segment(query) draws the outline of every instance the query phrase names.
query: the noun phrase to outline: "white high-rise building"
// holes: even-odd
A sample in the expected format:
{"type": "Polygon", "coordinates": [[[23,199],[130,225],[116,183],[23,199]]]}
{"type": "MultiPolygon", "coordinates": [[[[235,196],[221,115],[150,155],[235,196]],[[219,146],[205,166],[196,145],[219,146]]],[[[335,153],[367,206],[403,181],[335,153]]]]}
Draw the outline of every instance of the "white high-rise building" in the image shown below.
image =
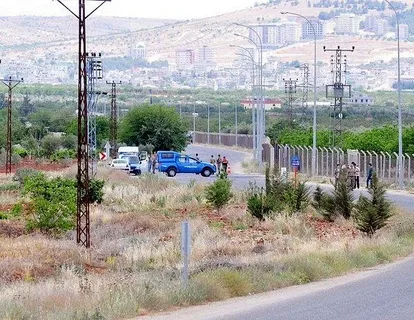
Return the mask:
{"type": "Polygon", "coordinates": [[[400,24],[399,27],[399,35],[401,40],[407,40],[409,37],[409,28],[407,24],[400,24]]]}
{"type": "Polygon", "coordinates": [[[193,49],[183,48],[179,48],[181,49],[176,50],[176,65],[178,70],[190,69],[194,66],[195,60],[195,54],[193,49]]]}
{"type": "Polygon", "coordinates": [[[335,33],[338,34],[357,34],[359,30],[359,26],[361,21],[361,17],[359,17],[354,14],[341,14],[340,16],[336,17],[335,22],[335,33]]]}
{"type": "Polygon", "coordinates": [[[385,19],[378,19],[375,24],[374,29],[375,34],[380,36],[385,34],[388,32],[389,28],[389,24],[387,20],[385,19]]]}

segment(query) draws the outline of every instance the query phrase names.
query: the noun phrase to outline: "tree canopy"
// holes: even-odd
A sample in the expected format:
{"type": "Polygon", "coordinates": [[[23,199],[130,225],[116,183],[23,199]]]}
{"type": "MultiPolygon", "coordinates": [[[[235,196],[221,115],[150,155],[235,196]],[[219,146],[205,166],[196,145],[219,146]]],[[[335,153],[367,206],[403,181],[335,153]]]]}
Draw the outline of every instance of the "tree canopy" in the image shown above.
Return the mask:
{"type": "Polygon", "coordinates": [[[150,144],[154,146],[155,151],[162,150],[169,150],[182,151],[186,145],[186,126],[174,108],[157,105],[144,105],[144,106],[132,109],[127,114],[123,120],[120,127],[120,140],[129,145],[143,145],[150,144]]]}

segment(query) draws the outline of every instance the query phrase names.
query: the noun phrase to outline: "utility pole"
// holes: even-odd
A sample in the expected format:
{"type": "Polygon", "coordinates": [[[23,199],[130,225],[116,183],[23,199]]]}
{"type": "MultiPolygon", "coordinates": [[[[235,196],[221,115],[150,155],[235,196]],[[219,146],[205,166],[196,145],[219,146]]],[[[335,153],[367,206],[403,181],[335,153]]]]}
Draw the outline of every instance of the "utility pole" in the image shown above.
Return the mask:
{"type": "Polygon", "coordinates": [[[102,6],[106,2],[112,1],[110,0],[94,0],[102,2],[88,14],[86,14],[86,0],[78,0],[78,14],[76,14],[64,4],[62,0],[56,0],[78,19],[79,25],[79,40],[78,63],[78,108],[77,112],[78,118],[78,137],[77,156],[78,160],[77,183],[77,243],[87,248],[91,246],[90,235],[90,214],[89,210],[90,196],[89,162],[88,147],[88,115],[87,86],[87,70],[86,47],[86,19],[102,6]]]}
{"type": "Polygon", "coordinates": [[[6,174],[11,174],[11,167],[12,145],[12,91],[16,86],[22,82],[23,82],[23,77],[19,80],[15,80],[10,77],[7,79],[2,80],[3,84],[4,84],[8,87],[7,112],[7,119],[6,142],[6,174]]]}
{"type": "Polygon", "coordinates": [[[122,84],[122,80],[117,82],[113,81],[111,82],[107,81],[106,83],[111,85],[112,88],[111,93],[111,105],[110,128],[110,138],[111,152],[110,157],[113,158],[111,159],[116,158],[117,154],[118,122],[118,118],[117,97],[117,85],[118,85],[122,84]]]}
{"type": "Polygon", "coordinates": [[[88,151],[89,159],[89,166],[90,174],[92,177],[96,175],[97,163],[96,157],[97,147],[97,141],[96,137],[97,129],[96,124],[97,104],[97,100],[98,94],[96,91],[96,80],[102,79],[103,77],[101,53],[96,54],[94,51],[90,53],[86,53],[87,59],[87,66],[88,88],[87,94],[88,98],[88,131],[89,153],[88,151]]]}
{"type": "Polygon", "coordinates": [[[347,64],[346,55],[344,55],[344,61],[342,61],[342,52],[353,52],[355,48],[353,45],[351,49],[341,49],[339,45],[336,49],[327,49],[324,45],[323,49],[325,52],[330,51],[335,52],[335,56],[331,56],[332,73],[334,74],[334,84],[326,86],[326,98],[334,98],[333,112],[332,117],[332,125],[331,146],[334,147],[336,146],[341,147],[342,145],[342,135],[343,103],[343,98],[350,98],[351,92],[351,86],[347,85],[342,82],[342,75],[346,73],[346,68],[347,64]],[[345,96],[345,89],[348,92],[345,96]],[[329,93],[333,90],[333,94],[329,93]]]}
{"type": "Polygon", "coordinates": [[[286,112],[287,110],[288,119],[290,128],[293,128],[293,102],[297,99],[294,97],[294,93],[296,93],[296,84],[298,80],[297,79],[293,80],[291,78],[287,79],[283,79],[283,80],[285,84],[285,90],[287,107],[286,112]]]}
{"type": "Polygon", "coordinates": [[[309,87],[309,74],[310,76],[309,69],[309,64],[305,63],[304,64],[300,66],[303,71],[303,83],[298,86],[302,88],[302,109],[301,122],[304,127],[306,124],[307,119],[306,115],[308,108],[309,87]]]}

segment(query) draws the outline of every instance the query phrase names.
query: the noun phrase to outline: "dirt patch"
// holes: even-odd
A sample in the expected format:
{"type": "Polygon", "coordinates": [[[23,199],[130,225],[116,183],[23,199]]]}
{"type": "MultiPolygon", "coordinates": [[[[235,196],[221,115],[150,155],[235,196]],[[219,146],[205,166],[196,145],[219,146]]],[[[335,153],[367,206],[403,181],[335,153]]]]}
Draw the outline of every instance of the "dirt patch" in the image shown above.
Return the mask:
{"type": "Polygon", "coordinates": [[[25,232],[25,226],[23,222],[22,221],[10,220],[0,220],[0,237],[4,237],[15,238],[21,236],[26,233],[25,232]]]}
{"type": "MultiPolygon", "coordinates": [[[[58,171],[62,169],[67,168],[71,166],[76,162],[74,161],[69,161],[64,163],[50,162],[40,162],[36,160],[29,160],[25,159],[17,164],[12,164],[11,169],[12,173],[15,173],[17,169],[25,168],[29,168],[41,171],[58,171]]],[[[0,169],[0,173],[6,173],[6,169],[5,166],[1,166],[0,169]]]]}

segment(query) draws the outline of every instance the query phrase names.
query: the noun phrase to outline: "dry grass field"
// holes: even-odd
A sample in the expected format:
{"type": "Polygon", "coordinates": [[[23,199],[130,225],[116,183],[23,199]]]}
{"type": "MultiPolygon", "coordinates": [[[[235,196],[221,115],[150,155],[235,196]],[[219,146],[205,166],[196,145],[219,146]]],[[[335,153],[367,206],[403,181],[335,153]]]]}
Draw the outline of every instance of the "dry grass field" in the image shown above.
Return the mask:
{"type": "MultiPolygon", "coordinates": [[[[0,220],[0,319],[118,319],[151,313],[166,309],[256,293],[334,276],[387,262],[412,253],[414,240],[414,218],[401,213],[394,216],[390,224],[371,239],[365,237],[356,230],[350,221],[339,219],[332,223],[324,221],[310,208],[304,213],[289,215],[282,214],[261,222],[246,213],[246,193],[234,190],[232,202],[218,213],[206,203],[203,187],[192,181],[185,185],[178,184],[163,176],[149,175],[127,178],[125,173],[99,167],[99,178],[106,180],[103,204],[91,206],[91,229],[92,249],[86,250],[76,245],[74,232],[69,232],[58,238],[37,232],[27,233],[24,227],[24,216],[9,220],[0,220]],[[191,241],[190,280],[187,287],[181,286],[180,225],[185,218],[190,221],[192,233],[191,241]]],[[[28,199],[22,197],[18,191],[0,191],[0,211],[7,210],[15,203],[27,203],[28,199]]],[[[73,167],[49,175],[71,177],[76,173],[73,167]]],[[[11,178],[1,175],[0,186],[12,183],[11,178]]]]}

